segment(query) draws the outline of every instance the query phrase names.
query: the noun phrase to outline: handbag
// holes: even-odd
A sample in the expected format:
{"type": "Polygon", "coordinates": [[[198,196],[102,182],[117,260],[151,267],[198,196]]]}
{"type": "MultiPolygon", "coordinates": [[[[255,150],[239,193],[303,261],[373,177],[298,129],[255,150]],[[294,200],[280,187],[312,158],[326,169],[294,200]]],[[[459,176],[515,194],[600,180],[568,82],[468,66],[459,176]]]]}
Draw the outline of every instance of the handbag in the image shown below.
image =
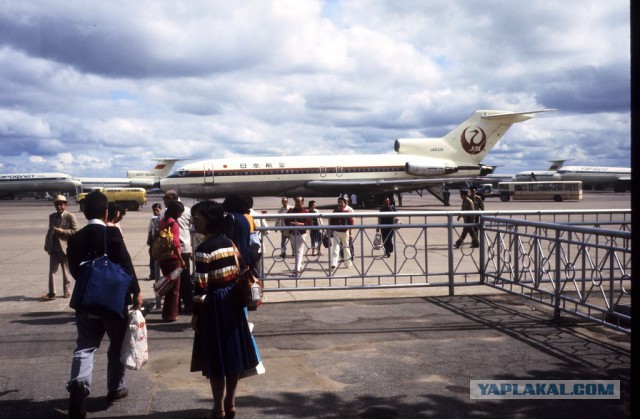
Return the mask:
{"type": "Polygon", "coordinates": [[[237,270],[238,268],[238,277],[236,283],[236,288],[238,291],[242,304],[247,307],[247,310],[252,311],[256,310],[262,301],[262,288],[259,281],[255,277],[251,269],[244,261],[236,246],[234,245],[234,254],[237,270]]]}
{"type": "Polygon", "coordinates": [[[331,238],[329,234],[325,230],[322,234],[322,239],[321,239],[323,247],[328,248],[331,246],[331,238]]]}
{"type": "Polygon", "coordinates": [[[107,253],[107,230],[105,226],[104,235],[104,255],[98,258],[84,262],[80,265],[79,272],[70,302],[70,307],[76,310],[81,310],[94,315],[118,319],[125,319],[125,301],[127,293],[133,280],[133,276],[120,265],[109,260],[107,253]]]}
{"type": "Polygon", "coordinates": [[[164,296],[167,293],[174,287],[184,268],[180,267],[175,269],[170,273],[164,276],[157,280],[154,284],[154,291],[157,296],[160,297],[164,296]]]}
{"type": "Polygon", "coordinates": [[[148,347],[146,323],[144,316],[140,310],[136,309],[129,312],[129,324],[122,343],[120,361],[127,369],[138,370],[148,362],[148,347]]]}

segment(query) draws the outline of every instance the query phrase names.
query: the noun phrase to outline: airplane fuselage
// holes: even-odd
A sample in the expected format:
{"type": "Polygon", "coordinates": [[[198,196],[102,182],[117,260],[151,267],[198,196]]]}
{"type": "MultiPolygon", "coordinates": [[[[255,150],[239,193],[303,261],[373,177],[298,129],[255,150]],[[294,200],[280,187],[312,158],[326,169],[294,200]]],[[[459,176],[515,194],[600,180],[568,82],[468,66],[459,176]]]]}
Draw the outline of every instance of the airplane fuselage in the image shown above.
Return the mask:
{"type": "Polygon", "coordinates": [[[20,174],[0,174],[0,196],[15,197],[24,194],[30,193],[61,192],[75,193],[76,189],[80,184],[79,181],[64,173],[24,173],[20,174]]]}
{"type": "Polygon", "coordinates": [[[78,180],[81,182],[82,188],[85,192],[98,187],[136,187],[148,189],[153,187],[157,182],[152,178],[79,178],[78,180]]]}
{"type": "Polygon", "coordinates": [[[631,174],[631,169],[622,167],[573,166],[568,166],[560,168],[556,171],[545,171],[523,172],[518,173],[513,180],[520,181],[536,180],[539,181],[582,181],[584,188],[603,188],[612,187],[618,190],[627,189],[630,184],[631,174]]]}
{"type": "Polygon", "coordinates": [[[346,192],[365,193],[389,193],[417,189],[410,181],[422,179],[426,176],[446,178],[476,176],[480,173],[480,165],[457,166],[453,162],[419,156],[394,154],[386,155],[352,155],[288,157],[279,156],[269,157],[246,157],[209,160],[184,166],[173,174],[161,181],[162,190],[177,189],[181,195],[192,197],[223,197],[233,193],[249,194],[253,196],[300,195],[331,196],[346,192]],[[404,188],[402,182],[408,182],[404,188]],[[372,187],[372,181],[377,184],[372,187]]]}
{"type": "Polygon", "coordinates": [[[512,124],[525,121],[533,117],[531,113],[548,111],[514,112],[490,110],[478,110],[462,123],[441,138],[412,138],[396,139],[394,146],[395,154],[363,155],[243,157],[206,160],[185,165],[159,183],[163,191],[172,189],[185,196],[200,198],[222,197],[235,193],[256,196],[293,195],[297,194],[309,196],[334,196],[340,193],[354,193],[364,196],[380,196],[399,192],[426,189],[444,202],[444,195],[434,192],[439,186],[452,179],[473,178],[483,173],[486,168],[480,161],[502,137],[512,124]]]}

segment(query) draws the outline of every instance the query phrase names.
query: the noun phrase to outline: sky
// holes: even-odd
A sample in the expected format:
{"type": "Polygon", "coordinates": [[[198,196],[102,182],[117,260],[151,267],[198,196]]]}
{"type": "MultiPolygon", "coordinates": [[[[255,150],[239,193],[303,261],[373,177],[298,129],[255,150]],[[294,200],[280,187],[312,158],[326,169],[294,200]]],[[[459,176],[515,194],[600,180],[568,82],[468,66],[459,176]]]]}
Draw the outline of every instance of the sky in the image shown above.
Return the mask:
{"type": "Polygon", "coordinates": [[[107,1],[55,0],[0,0],[0,173],[62,172],[77,176],[126,176],[126,170],[151,169],[159,156],[194,160],[247,155],[260,156],[392,153],[395,138],[441,137],[479,109],[519,111],[553,108],[557,110],[513,126],[482,162],[498,166],[496,174],[546,169],[551,159],[572,158],[571,165],[630,167],[630,2],[619,0],[501,0],[393,0],[383,1],[245,0],[238,2],[211,0],[113,0],[107,1]]]}

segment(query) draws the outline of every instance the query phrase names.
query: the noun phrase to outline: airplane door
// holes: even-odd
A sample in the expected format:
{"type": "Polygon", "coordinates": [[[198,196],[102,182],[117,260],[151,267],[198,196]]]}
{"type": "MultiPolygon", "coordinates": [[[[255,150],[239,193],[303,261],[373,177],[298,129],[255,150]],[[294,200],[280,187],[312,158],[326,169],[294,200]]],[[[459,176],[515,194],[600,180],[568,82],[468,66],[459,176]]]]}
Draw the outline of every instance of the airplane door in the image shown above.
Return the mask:
{"type": "Polygon", "coordinates": [[[215,183],[213,165],[205,165],[203,171],[204,183],[207,184],[211,184],[215,183]]]}
{"type": "Polygon", "coordinates": [[[321,177],[326,177],[326,166],[321,166],[319,172],[321,177]]]}
{"type": "Polygon", "coordinates": [[[336,166],[336,176],[340,177],[341,175],[342,177],[343,173],[342,166],[336,166]]]}

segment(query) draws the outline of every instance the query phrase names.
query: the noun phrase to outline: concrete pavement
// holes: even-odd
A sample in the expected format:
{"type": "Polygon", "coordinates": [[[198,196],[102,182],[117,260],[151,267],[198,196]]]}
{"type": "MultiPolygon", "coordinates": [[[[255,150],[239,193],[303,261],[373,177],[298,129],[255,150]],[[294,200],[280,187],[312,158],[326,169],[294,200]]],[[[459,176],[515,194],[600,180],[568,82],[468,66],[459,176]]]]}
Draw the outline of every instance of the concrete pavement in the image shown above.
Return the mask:
{"type": "MultiPolygon", "coordinates": [[[[238,392],[238,418],[343,418],[488,417],[551,418],[629,417],[630,337],[568,316],[554,323],[550,309],[522,299],[477,288],[464,288],[464,294],[451,297],[441,294],[447,290],[422,289],[277,293],[267,295],[267,302],[250,316],[267,374],[241,380],[238,392]],[[473,379],[565,380],[620,379],[623,397],[619,400],[470,400],[469,381],[473,379]]],[[[51,203],[22,202],[0,202],[3,225],[0,276],[0,355],[3,369],[0,375],[0,418],[64,418],[67,406],[66,383],[75,336],[73,313],[65,299],[43,302],[38,299],[46,290],[47,259],[42,247],[51,203]]],[[[109,407],[106,403],[106,338],[97,354],[93,380],[94,391],[87,401],[88,417],[196,418],[205,416],[212,403],[208,383],[200,374],[188,372],[193,334],[186,316],[171,324],[161,322],[158,311],[148,315],[150,361],[141,371],[128,371],[129,397],[109,407]]],[[[124,225],[125,238],[140,277],[146,277],[146,224],[150,211],[126,214],[124,225]]],[[[151,281],[142,281],[145,299],[152,300],[151,281]]],[[[82,215],[76,212],[81,225],[85,225],[82,215]]]]}

